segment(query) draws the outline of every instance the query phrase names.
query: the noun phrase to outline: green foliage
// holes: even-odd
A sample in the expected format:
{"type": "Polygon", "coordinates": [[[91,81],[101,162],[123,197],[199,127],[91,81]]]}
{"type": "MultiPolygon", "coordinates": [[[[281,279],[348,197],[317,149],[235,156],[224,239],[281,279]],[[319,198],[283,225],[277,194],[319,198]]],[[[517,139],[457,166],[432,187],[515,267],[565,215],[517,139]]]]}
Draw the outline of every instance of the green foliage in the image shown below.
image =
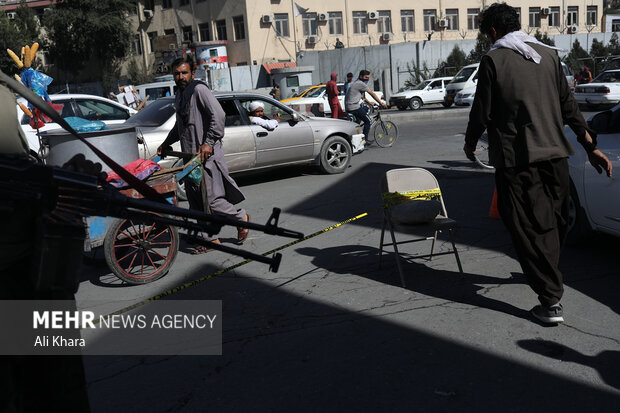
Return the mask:
{"type": "Polygon", "coordinates": [[[5,49],[11,49],[19,56],[21,53],[21,48],[27,45],[32,45],[35,41],[39,41],[40,29],[33,11],[27,5],[25,0],[21,0],[20,6],[15,10],[16,18],[10,21],[5,13],[0,13],[0,69],[6,73],[11,74],[20,72],[7,53],[5,49]]]}
{"type": "Polygon", "coordinates": [[[592,66],[592,60],[587,60],[590,56],[581,46],[578,40],[575,40],[569,54],[565,56],[564,60],[566,64],[570,67],[573,73],[577,73],[581,71],[584,66],[592,66]]]}
{"type": "Polygon", "coordinates": [[[403,88],[399,92],[403,90],[411,89],[422,81],[430,77],[430,72],[425,62],[422,68],[420,68],[412,61],[411,63],[407,63],[407,70],[410,76],[405,82],[403,88]]]}
{"type": "Polygon", "coordinates": [[[469,54],[466,60],[466,64],[479,63],[484,55],[488,52],[492,45],[492,43],[487,36],[483,35],[482,33],[478,33],[476,44],[474,48],[469,54]]]}
{"type": "Polygon", "coordinates": [[[60,70],[76,74],[93,58],[97,59],[104,68],[110,68],[118,65],[118,61],[126,56],[129,52],[133,35],[128,17],[129,13],[136,9],[136,0],[61,0],[54,5],[51,11],[46,15],[45,24],[50,41],[49,54],[51,60],[58,65],[60,70]]]}
{"type": "Polygon", "coordinates": [[[593,39],[590,50],[590,56],[594,58],[593,71],[593,75],[595,76],[601,73],[604,69],[606,62],[605,62],[609,53],[608,49],[603,42],[598,41],[597,39],[593,39]]]}
{"type": "Polygon", "coordinates": [[[555,46],[555,42],[554,39],[550,38],[547,33],[548,32],[543,33],[542,34],[538,28],[533,36],[539,41],[543,43],[551,46],[555,46]]]}
{"type": "Polygon", "coordinates": [[[136,59],[130,59],[127,68],[127,75],[129,80],[131,84],[137,85],[147,83],[153,82],[153,75],[147,67],[143,63],[138,63],[136,59]]]}
{"type": "Polygon", "coordinates": [[[464,66],[467,64],[465,53],[456,45],[448,57],[445,62],[440,62],[432,77],[440,77],[454,75],[464,66]]]}
{"type": "Polygon", "coordinates": [[[609,55],[614,56],[620,56],[620,43],[618,39],[618,35],[615,31],[610,38],[609,42],[607,46],[608,51],[609,55]]]}

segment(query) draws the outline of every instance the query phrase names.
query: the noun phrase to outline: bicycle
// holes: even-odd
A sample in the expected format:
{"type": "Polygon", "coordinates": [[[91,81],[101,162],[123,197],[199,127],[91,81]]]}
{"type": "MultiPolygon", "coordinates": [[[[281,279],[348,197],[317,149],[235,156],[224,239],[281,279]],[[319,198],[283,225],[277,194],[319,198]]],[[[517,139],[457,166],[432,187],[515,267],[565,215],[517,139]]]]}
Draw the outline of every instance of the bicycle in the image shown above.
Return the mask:
{"type": "MultiPolygon", "coordinates": [[[[378,146],[384,148],[391,147],[398,137],[398,127],[391,121],[382,119],[380,111],[373,108],[366,104],[362,104],[368,108],[368,115],[371,119],[371,123],[370,130],[373,132],[368,134],[373,136],[373,140],[368,139],[371,137],[366,137],[366,144],[371,144],[372,142],[376,142],[378,146]]],[[[346,113],[349,120],[359,124],[360,126],[364,123],[354,115],[350,113],[346,113]]]]}
{"type": "Polygon", "coordinates": [[[488,141],[488,136],[485,131],[478,141],[474,154],[475,160],[478,165],[486,169],[494,169],[494,166],[490,165],[489,161],[488,146],[489,146],[488,141]]]}

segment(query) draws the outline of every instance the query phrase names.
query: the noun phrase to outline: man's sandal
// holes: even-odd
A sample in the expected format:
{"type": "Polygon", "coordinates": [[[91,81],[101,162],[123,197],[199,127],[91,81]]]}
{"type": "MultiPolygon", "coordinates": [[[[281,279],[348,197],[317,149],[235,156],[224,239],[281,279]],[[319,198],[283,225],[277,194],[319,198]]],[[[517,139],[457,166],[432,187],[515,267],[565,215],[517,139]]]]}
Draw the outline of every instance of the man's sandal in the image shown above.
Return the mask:
{"type": "MultiPolygon", "coordinates": [[[[237,228],[238,232],[238,235],[237,244],[240,245],[244,243],[244,242],[247,238],[249,233],[249,229],[247,228],[243,228],[239,227],[237,228]]],[[[249,222],[250,218],[249,214],[246,214],[244,222],[249,222]]]]}

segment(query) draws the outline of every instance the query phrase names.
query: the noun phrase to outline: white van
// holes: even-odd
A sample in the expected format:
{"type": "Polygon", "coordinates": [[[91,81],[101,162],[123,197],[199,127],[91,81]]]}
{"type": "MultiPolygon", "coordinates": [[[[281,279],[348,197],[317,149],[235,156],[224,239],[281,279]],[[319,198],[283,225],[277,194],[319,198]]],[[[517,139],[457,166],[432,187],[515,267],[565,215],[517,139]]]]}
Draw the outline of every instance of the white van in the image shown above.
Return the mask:
{"type": "Polygon", "coordinates": [[[174,96],[177,88],[175,82],[172,80],[149,83],[135,86],[141,101],[147,98],[148,95],[147,105],[152,102],[162,97],[170,96],[174,96]]]}
{"type": "Polygon", "coordinates": [[[478,75],[477,77],[479,63],[464,66],[455,76],[447,86],[443,104],[444,107],[450,107],[454,102],[456,94],[463,89],[468,88],[475,87],[477,82],[478,75]]]}

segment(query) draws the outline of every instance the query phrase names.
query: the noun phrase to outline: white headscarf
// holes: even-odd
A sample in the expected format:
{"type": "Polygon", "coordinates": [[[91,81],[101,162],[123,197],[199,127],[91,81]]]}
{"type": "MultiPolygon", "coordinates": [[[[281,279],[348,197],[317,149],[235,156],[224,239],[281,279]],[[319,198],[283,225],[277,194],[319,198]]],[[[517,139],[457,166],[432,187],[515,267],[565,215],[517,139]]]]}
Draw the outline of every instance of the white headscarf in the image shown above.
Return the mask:
{"type": "Polygon", "coordinates": [[[264,108],[264,107],[263,103],[256,101],[254,101],[249,104],[249,108],[250,112],[254,112],[256,109],[260,108],[264,108]]]}
{"type": "Polygon", "coordinates": [[[531,60],[538,64],[540,63],[541,57],[532,47],[526,44],[526,42],[537,44],[553,49],[564,52],[567,52],[568,50],[561,48],[548,45],[543,43],[521,31],[514,31],[505,35],[494,43],[490,50],[494,50],[502,47],[511,49],[516,51],[523,55],[527,59],[531,60]]]}

